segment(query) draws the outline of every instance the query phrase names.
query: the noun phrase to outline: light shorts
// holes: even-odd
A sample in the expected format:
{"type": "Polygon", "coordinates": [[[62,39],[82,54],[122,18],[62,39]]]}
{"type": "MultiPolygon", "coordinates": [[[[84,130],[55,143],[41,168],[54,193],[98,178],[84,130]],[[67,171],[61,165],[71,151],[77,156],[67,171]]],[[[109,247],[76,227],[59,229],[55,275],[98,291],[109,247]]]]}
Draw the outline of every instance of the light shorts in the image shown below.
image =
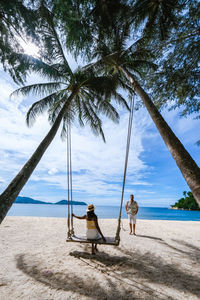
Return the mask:
{"type": "Polygon", "coordinates": [[[136,224],[136,215],[128,214],[129,223],[132,224],[136,224]]]}

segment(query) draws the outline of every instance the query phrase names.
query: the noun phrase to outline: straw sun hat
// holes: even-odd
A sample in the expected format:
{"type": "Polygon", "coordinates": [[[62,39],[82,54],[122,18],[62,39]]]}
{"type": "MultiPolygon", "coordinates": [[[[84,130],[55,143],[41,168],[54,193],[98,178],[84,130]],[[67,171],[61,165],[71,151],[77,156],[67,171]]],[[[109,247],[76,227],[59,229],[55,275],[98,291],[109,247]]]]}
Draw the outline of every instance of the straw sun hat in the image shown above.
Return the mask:
{"type": "Polygon", "coordinates": [[[92,204],[89,204],[87,210],[87,212],[93,211],[96,207],[92,204]]]}

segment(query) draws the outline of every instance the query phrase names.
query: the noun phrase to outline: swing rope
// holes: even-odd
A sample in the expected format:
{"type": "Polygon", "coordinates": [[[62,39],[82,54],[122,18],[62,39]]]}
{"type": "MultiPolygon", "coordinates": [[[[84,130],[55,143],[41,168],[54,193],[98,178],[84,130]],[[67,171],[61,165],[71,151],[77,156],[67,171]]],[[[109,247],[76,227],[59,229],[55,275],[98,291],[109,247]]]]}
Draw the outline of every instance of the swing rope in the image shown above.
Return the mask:
{"type": "Polygon", "coordinates": [[[121,221],[122,208],[124,196],[125,185],[127,169],[129,152],[130,146],[131,135],[132,127],[133,116],[134,108],[134,98],[135,94],[134,94],[131,100],[130,109],[129,119],[128,128],[127,140],[126,149],[125,161],[124,168],[123,182],[122,189],[121,199],[120,210],[119,214],[118,223],[115,240],[119,243],[120,239],[121,221]]]}
{"type": "Polygon", "coordinates": [[[71,150],[71,127],[69,124],[69,142],[70,140],[69,147],[69,159],[70,175],[70,188],[71,194],[70,192],[71,204],[71,233],[72,235],[74,234],[73,219],[73,215],[72,217],[73,212],[72,191],[72,165],[71,150]]]}
{"type": "Polygon", "coordinates": [[[67,182],[68,190],[67,188],[68,198],[68,216],[67,220],[68,230],[68,239],[71,235],[71,231],[70,220],[70,201],[69,197],[70,193],[69,178],[70,177],[69,170],[69,150],[68,152],[69,148],[68,133],[68,125],[67,127],[67,176],[68,174],[67,178],[67,182]]]}
{"type": "MultiPolygon", "coordinates": [[[[74,235],[73,218],[72,214],[73,214],[72,192],[72,169],[71,148],[71,128],[69,124],[67,126],[67,171],[68,199],[68,223],[67,221],[68,229],[68,238],[70,238],[74,235]]],[[[129,118],[128,128],[127,139],[126,147],[125,162],[124,167],[123,182],[121,198],[120,210],[118,220],[118,224],[116,232],[115,240],[118,245],[120,240],[121,220],[122,208],[124,196],[125,185],[127,169],[130,145],[132,126],[134,107],[134,99],[135,93],[134,93],[131,100],[129,118]]]]}
{"type": "Polygon", "coordinates": [[[68,238],[69,238],[74,234],[73,219],[73,215],[72,217],[73,212],[72,193],[72,168],[71,149],[71,127],[69,123],[67,126],[67,172],[68,176],[67,176],[68,194],[68,238]]]}

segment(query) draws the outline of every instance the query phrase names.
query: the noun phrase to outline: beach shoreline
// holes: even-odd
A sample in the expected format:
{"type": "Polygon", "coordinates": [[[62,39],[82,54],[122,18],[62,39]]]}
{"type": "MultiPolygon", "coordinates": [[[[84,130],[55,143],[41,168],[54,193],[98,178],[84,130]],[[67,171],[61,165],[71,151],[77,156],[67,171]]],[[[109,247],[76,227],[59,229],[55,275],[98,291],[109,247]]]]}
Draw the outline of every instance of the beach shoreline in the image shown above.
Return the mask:
{"type": "MultiPolygon", "coordinates": [[[[136,236],[130,236],[128,229],[128,220],[122,219],[121,240],[119,247],[99,245],[99,253],[92,257],[90,253],[90,245],[85,245],[74,243],[66,243],[67,231],[67,218],[33,217],[19,217],[13,216],[5,218],[0,227],[0,249],[1,253],[0,260],[0,300],[10,299],[56,299],[146,299],[199,299],[200,291],[200,276],[199,272],[200,264],[200,222],[196,221],[146,220],[138,219],[136,227],[136,236]]],[[[105,236],[115,236],[117,224],[117,219],[99,219],[100,226],[105,236]]],[[[84,221],[74,220],[76,233],[81,235],[85,233],[85,226],[84,221]]]]}
{"type": "MultiPolygon", "coordinates": [[[[167,220],[200,221],[200,211],[194,211],[174,210],[166,208],[154,207],[155,208],[149,207],[140,207],[137,215],[137,219],[152,220],[167,220]]],[[[67,218],[67,206],[59,205],[54,206],[50,205],[21,204],[14,204],[8,212],[8,216],[13,216],[48,217],[67,218]]],[[[96,206],[96,212],[99,219],[118,219],[119,215],[119,206],[96,206]]],[[[85,215],[85,207],[77,205],[78,206],[74,206],[73,211],[76,215],[85,215]]],[[[127,219],[127,214],[124,207],[122,210],[122,216],[121,214],[122,219],[127,219]]]]}

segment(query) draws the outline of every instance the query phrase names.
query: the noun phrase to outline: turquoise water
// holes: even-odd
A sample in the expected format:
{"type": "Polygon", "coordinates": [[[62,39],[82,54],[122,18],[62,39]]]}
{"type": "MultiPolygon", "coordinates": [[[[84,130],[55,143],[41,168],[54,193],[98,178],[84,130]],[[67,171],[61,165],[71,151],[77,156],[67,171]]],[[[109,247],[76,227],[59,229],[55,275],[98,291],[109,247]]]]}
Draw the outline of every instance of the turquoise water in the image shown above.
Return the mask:
{"type": "MultiPolygon", "coordinates": [[[[200,211],[192,211],[174,210],[166,208],[152,207],[140,207],[137,217],[138,219],[159,220],[168,220],[191,221],[200,221],[200,211]]],[[[53,205],[31,204],[14,204],[9,211],[7,215],[10,216],[27,216],[50,217],[59,217],[63,218],[67,217],[67,205],[53,205]]],[[[119,207],[115,206],[97,206],[95,211],[99,218],[109,219],[114,218],[118,218],[119,212],[119,207]]],[[[84,215],[87,207],[83,206],[76,205],[74,208],[74,213],[77,215],[84,215]]],[[[122,213],[122,218],[127,218],[127,216],[124,207],[122,213]]]]}

